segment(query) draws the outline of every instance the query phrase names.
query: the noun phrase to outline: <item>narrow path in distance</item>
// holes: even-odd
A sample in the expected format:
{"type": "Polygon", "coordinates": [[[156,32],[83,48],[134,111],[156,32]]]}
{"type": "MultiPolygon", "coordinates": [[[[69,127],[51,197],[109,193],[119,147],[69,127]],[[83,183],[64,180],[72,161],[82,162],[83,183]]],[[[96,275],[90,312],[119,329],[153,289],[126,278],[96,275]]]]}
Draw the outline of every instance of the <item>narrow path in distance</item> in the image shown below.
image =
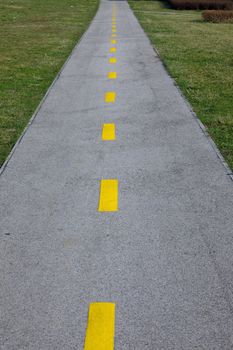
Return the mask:
{"type": "Polygon", "coordinates": [[[3,349],[55,350],[132,350],[231,349],[233,345],[232,286],[233,260],[232,217],[233,197],[232,183],[211,144],[203,133],[188,106],[164,68],[126,2],[102,0],[100,8],[90,27],[68,61],[65,67],[15,151],[0,178],[1,223],[0,264],[1,331],[0,340],[3,349]]]}

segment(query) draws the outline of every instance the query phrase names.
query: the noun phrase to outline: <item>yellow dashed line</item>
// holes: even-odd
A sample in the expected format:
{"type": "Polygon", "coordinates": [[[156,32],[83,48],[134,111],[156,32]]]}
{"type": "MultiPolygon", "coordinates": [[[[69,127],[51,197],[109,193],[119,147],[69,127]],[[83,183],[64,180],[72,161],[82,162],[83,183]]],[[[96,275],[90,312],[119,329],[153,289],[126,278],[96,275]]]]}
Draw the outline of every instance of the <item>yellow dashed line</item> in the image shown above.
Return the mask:
{"type": "Polygon", "coordinates": [[[112,33],[116,33],[116,29],[112,29],[112,33]]]}
{"type": "Polygon", "coordinates": [[[111,47],[110,50],[110,52],[116,52],[116,50],[117,52],[116,47],[111,47]]]}
{"type": "Polygon", "coordinates": [[[113,37],[114,37],[118,36],[115,34],[110,35],[113,37]]]}
{"type": "Polygon", "coordinates": [[[109,58],[109,63],[111,64],[115,64],[117,61],[118,60],[114,57],[110,57],[112,58],[109,58]]]}
{"type": "Polygon", "coordinates": [[[114,140],[116,139],[115,132],[115,124],[103,124],[102,135],[102,140],[107,141],[114,140]]]}
{"type": "Polygon", "coordinates": [[[103,179],[105,180],[101,180],[99,206],[98,211],[103,212],[109,212],[118,211],[118,180],[116,179],[103,179]]]}
{"type": "Polygon", "coordinates": [[[89,309],[88,321],[85,341],[84,350],[114,350],[114,345],[115,323],[115,303],[91,303],[89,309]]]}
{"type": "Polygon", "coordinates": [[[108,74],[108,78],[111,79],[116,79],[117,77],[117,73],[115,72],[109,72],[108,74]]]}
{"type": "Polygon", "coordinates": [[[109,103],[113,103],[115,102],[116,94],[115,92],[106,92],[105,95],[105,102],[109,103]]]}
{"type": "Polygon", "coordinates": [[[116,40],[112,39],[111,42],[111,44],[116,44],[118,42],[116,40]]]}

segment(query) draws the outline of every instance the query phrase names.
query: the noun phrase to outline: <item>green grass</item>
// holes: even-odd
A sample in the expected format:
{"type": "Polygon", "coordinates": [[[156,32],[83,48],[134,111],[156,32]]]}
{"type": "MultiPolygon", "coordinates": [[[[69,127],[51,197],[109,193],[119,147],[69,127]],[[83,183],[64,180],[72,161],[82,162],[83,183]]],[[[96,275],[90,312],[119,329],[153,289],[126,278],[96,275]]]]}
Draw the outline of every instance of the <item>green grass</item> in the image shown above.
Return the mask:
{"type": "Polygon", "coordinates": [[[156,1],[140,1],[130,0],[129,2],[144,29],[153,44],[158,50],[162,59],[170,74],[176,81],[192,106],[194,110],[207,129],[231,168],[233,169],[233,53],[233,23],[228,24],[224,23],[218,24],[203,22],[200,11],[178,11],[169,9],[162,2],[156,1]]]}
{"type": "Polygon", "coordinates": [[[1,0],[0,7],[1,34],[0,39],[0,154],[0,165],[2,164],[25,127],[35,109],[79,38],[83,34],[94,15],[98,6],[98,0],[1,0]]]}

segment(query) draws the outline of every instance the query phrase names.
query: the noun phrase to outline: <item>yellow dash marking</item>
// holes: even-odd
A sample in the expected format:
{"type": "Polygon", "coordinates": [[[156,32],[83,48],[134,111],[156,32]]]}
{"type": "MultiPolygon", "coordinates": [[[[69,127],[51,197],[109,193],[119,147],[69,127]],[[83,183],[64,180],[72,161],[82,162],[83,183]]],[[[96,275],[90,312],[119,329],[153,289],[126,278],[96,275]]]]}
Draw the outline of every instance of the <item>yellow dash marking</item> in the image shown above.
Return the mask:
{"type": "Polygon", "coordinates": [[[114,350],[114,345],[115,323],[115,303],[106,303],[100,302],[98,303],[91,303],[89,307],[88,324],[87,322],[86,336],[85,341],[84,350],[114,350]]]}
{"type": "Polygon", "coordinates": [[[113,44],[116,44],[118,42],[115,40],[111,40],[112,45],[113,44]]]}
{"type": "Polygon", "coordinates": [[[112,29],[116,29],[116,25],[112,25],[112,29]]]}
{"type": "Polygon", "coordinates": [[[106,92],[105,95],[105,102],[109,103],[113,103],[115,102],[116,94],[115,92],[106,92]]]}
{"type": "Polygon", "coordinates": [[[112,33],[116,33],[116,29],[112,29],[112,33]]]}
{"type": "Polygon", "coordinates": [[[109,72],[108,74],[108,78],[111,79],[116,79],[117,77],[117,73],[115,72],[109,72]]]}
{"type": "Polygon", "coordinates": [[[110,50],[110,52],[116,52],[116,47],[111,47],[110,50]]]}
{"type": "Polygon", "coordinates": [[[102,133],[102,140],[107,141],[114,140],[116,139],[115,132],[115,124],[103,124],[102,133]]]}
{"type": "Polygon", "coordinates": [[[113,34],[110,36],[115,37],[116,37],[116,34],[113,34]]]}
{"type": "Polygon", "coordinates": [[[105,180],[101,180],[99,206],[98,211],[103,212],[109,212],[118,211],[118,180],[116,179],[103,179],[105,180]]]}
{"type": "Polygon", "coordinates": [[[117,60],[115,57],[111,57],[109,60],[110,65],[111,64],[115,64],[117,60]]]}

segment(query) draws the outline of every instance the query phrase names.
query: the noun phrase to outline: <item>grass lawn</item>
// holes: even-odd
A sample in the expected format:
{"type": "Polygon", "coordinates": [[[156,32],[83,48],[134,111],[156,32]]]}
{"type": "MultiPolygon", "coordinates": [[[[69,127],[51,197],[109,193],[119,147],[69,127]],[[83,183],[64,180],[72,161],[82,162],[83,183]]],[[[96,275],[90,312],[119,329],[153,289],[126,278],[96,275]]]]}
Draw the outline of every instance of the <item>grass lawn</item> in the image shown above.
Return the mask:
{"type": "Polygon", "coordinates": [[[6,158],[52,81],[70,53],[75,44],[86,29],[90,21],[93,17],[98,7],[98,0],[1,0],[0,5],[0,20],[1,24],[0,49],[1,54],[0,57],[0,166],[6,158]]]}
{"type": "Polygon", "coordinates": [[[231,168],[233,169],[233,24],[222,24],[205,23],[202,19],[200,11],[178,11],[167,8],[163,2],[150,0],[144,1],[130,0],[129,2],[134,12],[151,41],[158,50],[163,61],[171,75],[176,81],[191,104],[194,110],[200,119],[207,128],[209,133],[212,137],[231,168]]]}

